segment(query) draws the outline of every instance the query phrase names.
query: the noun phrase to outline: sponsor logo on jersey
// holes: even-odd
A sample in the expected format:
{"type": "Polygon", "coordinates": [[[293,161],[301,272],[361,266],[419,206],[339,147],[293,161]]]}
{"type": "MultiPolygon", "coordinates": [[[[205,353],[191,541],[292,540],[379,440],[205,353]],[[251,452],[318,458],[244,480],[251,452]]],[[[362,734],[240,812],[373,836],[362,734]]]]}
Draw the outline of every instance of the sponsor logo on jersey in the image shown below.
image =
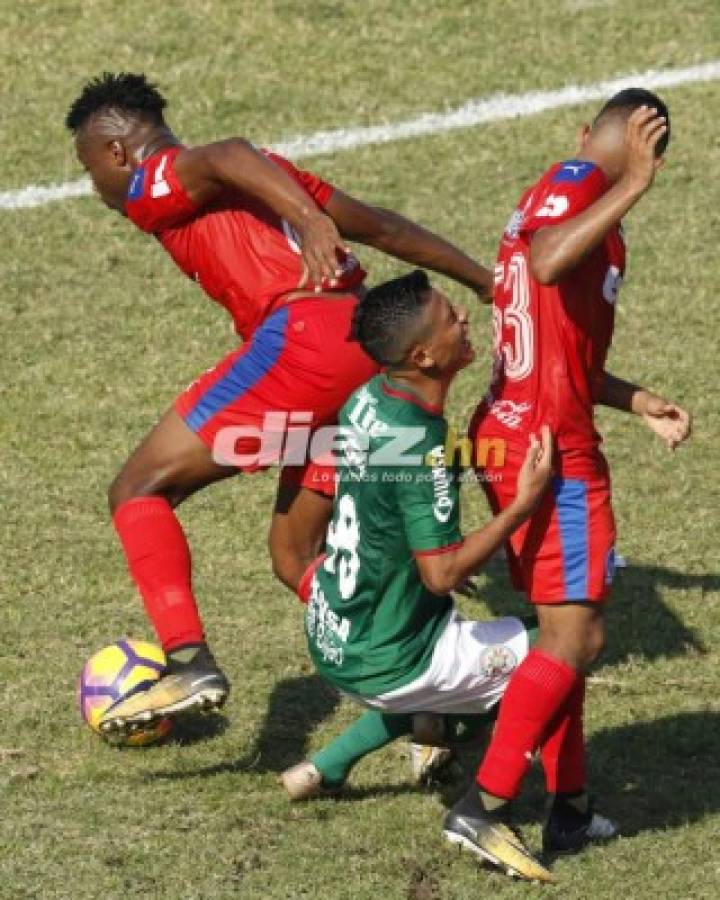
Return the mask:
{"type": "MultiPolygon", "coordinates": [[[[505,229],[505,235],[509,238],[513,240],[517,238],[524,221],[525,215],[524,211],[520,209],[516,209],[510,217],[505,229]]],[[[499,283],[496,276],[495,284],[499,283]]]]}
{"type": "Polygon", "coordinates": [[[306,616],[306,628],[308,635],[323,658],[323,663],[341,667],[344,661],[344,646],[347,642],[350,631],[351,623],[348,618],[340,616],[332,610],[323,592],[315,574],[312,581],[306,616]]]}
{"type": "Polygon", "coordinates": [[[136,200],[141,198],[144,190],[145,172],[144,168],[141,167],[134,170],[133,174],[132,174],[127,196],[127,200],[136,200]]]}
{"type": "MultiPolygon", "coordinates": [[[[505,228],[504,237],[514,241],[517,238],[525,220],[528,211],[532,206],[534,194],[530,194],[525,203],[522,207],[518,207],[512,214],[505,228]]],[[[496,265],[495,280],[496,285],[502,282],[502,276],[498,282],[497,271],[496,265]]]]}
{"type": "Polygon", "coordinates": [[[480,669],[482,674],[488,678],[495,678],[509,674],[517,665],[517,658],[514,652],[507,646],[503,644],[489,646],[482,651],[480,658],[480,669]]]}
{"type": "Polygon", "coordinates": [[[535,217],[545,217],[556,218],[563,215],[569,209],[569,201],[566,196],[558,194],[549,194],[544,200],[543,204],[535,213],[535,217]]]}
{"type": "Polygon", "coordinates": [[[434,496],[433,507],[433,513],[438,522],[444,524],[448,522],[453,512],[454,502],[450,492],[451,487],[449,474],[445,462],[445,448],[442,444],[431,449],[427,456],[431,469],[434,496]]]}
{"type": "Polygon", "coordinates": [[[521,427],[524,415],[532,408],[530,402],[516,403],[507,399],[493,401],[491,406],[489,412],[499,420],[505,426],[512,429],[517,429],[521,427]]]}
{"type": "Polygon", "coordinates": [[[561,168],[556,172],[551,181],[555,183],[570,182],[578,182],[583,180],[595,169],[595,164],[586,161],[570,160],[563,164],[561,168]]]}

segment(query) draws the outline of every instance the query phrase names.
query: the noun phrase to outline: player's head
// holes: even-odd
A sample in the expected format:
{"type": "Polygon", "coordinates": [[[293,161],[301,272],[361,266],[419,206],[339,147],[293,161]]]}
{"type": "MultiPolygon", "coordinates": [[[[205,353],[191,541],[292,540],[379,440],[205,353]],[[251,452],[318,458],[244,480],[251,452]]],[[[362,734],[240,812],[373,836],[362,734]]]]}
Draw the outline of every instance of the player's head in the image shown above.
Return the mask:
{"type": "Polygon", "coordinates": [[[467,311],[455,307],[445,295],[431,285],[425,272],[416,270],[409,274],[384,283],[370,290],[356,308],[353,320],[353,336],[374,360],[391,371],[416,371],[432,377],[452,375],[471,362],[474,357],[474,351],[468,337],[467,311]]]}
{"type": "Polygon", "coordinates": [[[158,131],[169,132],[162,113],[168,102],[143,74],[119,73],[106,73],[87,82],[67,113],[65,124],[75,137],[78,158],[89,173],[102,200],[110,207],[122,211],[130,175],[137,163],[134,153],[158,131]]]}
{"type": "Polygon", "coordinates": [[[656,110],[657,115],[665,119],[666,129],[655,145],[655,155],[659,158],[666,152],[670,137],[670,120],[668,108],[664,101],[654,93],[645,89],[632,87],[622,90],[611,97],[603,106],[591,124],[584,127],[581,133],[581,144],[584,150],[590,144],[602,154],[603,160],[607,165],[611,179],[618,177],[623,170],[626,155],[625,134],[627,119],[637,109],[643,106],[656,110]]]}

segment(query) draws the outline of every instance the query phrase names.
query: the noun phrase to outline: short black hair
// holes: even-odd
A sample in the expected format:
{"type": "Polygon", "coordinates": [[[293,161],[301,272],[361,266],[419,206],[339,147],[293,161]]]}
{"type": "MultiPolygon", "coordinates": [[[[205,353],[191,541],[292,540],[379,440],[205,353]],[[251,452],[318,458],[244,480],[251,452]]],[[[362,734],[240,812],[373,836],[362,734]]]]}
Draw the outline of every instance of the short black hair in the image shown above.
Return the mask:
{"type": "Polygon", "coordinates": [[[643,105],[657,110],[658,115],[663,116],[666,121],[667,128],[655,147],[655,154],[658,158],[666,151],[670,137],[670,119],[668,107],[662,99],[652,92],[642,88],[633,87],[622,90],[611,97],[602,108],[594,120],[595,125],[601,118],[617,110],[631,112],[643,105]]]}
{"type": "Polygon", "coordinates": [[[358,341],[369,356],[382,366],[390,366],[399,364],[418,335],[416,324],[430,296],[431,287],[427,274],[421,270],[415,270],[408,274],[383,283],[369,290],[354,311],[351,336],[358,341]]]}
{"type": "Polygon", "coordinates": [[[77,133],[90,117],[101,110],[111,109],[132,114],[149,120],[158,125],[164,125],[163,110],[167,107],[167,102],[154,85],[149,82],[144,74],[103,72],[103,74],[88,81],[84,86],[80,94],[72,103],[65,119],[65,125],[73,134],[77,133]]]}

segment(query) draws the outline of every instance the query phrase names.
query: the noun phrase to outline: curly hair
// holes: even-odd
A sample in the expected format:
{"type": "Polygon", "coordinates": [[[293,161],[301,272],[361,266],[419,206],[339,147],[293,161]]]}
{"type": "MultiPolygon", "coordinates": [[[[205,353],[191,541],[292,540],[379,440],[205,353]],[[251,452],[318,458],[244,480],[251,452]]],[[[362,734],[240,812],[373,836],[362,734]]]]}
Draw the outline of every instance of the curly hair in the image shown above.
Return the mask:
{"type": "Polygon", "coordinates": [[[154,85],[149,82],[144,74],[122,73],[105,73],[88,81],[84,86],[80,94],[72,103],[65,119],[65,125],[74,135],[93,115],[102,110],[110,110],[128,114],[133,117],[145,118],[158,125],[164,125],[163,111],[168,103],[154,85]]]}
{"type": "Polygon", "coordinates": [[[392,366],[401,363],[410,347],[418,338],[418,320],[430,296],[431,286],[426,273],[420,269],[372,288],[357,305],[353,317],[351,337],[359,342],[369,356],[382,366],[392,366]]]}

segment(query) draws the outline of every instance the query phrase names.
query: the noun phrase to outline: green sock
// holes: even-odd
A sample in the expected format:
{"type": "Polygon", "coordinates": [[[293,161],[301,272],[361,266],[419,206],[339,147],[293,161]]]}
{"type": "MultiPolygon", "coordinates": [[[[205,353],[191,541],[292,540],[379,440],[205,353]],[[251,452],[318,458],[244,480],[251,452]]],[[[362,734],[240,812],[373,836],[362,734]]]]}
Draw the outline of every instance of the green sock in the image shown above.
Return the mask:
{"type": "Polygon", "coordinates": [[[397,738],[412,731],[412,715],[388,715],[375,710],[369,710],[358,719],[321,751],[311,757],[311,761],[316,767],[323,777],[323,781],[328,785],[337,785],[345,781],[351,769],[362,757],[386,745],[397,738]]]}

